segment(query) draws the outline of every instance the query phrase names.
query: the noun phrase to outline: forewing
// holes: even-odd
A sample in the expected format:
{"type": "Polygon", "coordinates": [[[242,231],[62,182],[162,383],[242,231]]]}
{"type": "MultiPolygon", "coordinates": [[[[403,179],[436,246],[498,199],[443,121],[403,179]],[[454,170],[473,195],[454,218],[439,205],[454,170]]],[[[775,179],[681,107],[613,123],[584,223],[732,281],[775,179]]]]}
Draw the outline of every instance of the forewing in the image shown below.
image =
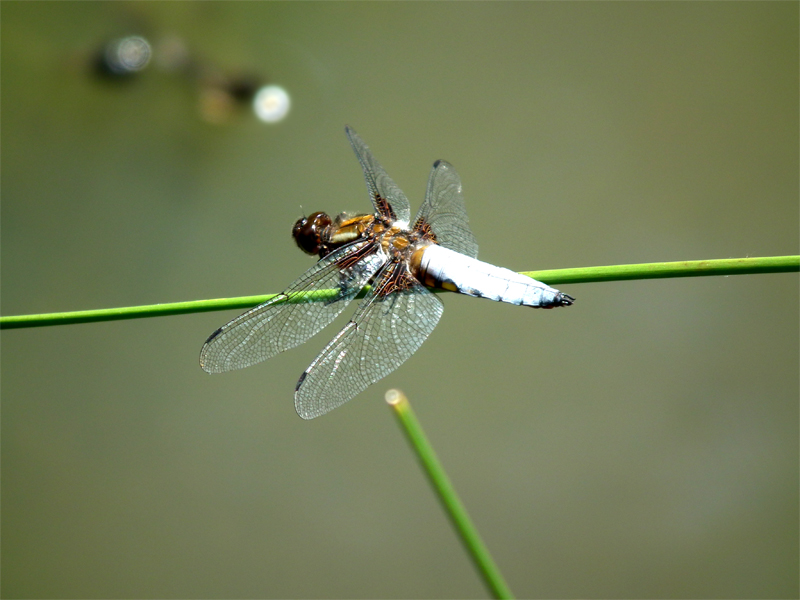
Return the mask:
{"type": "Polygon", "coordinates": [[[346,131],[347,136],[354,150],[363,169],[369,194],[376,210],[379,214],[393,221],[397,220],[406,223],[410,222],[410,206],[408,200],[403,192],[387,174],[375,158],[367,145],[353,129],[347,126],[346,131]]]}
{"type": "Polygon", "coordinates": [[[372,291],[361,303],[353,318],[319,355],[301,377],[296,390],[295,403],[298,414],[305,419],[311,419],[326,413],[349,400],[370,385],[394,371],[418,349],[437,324],[443,310],[442,302],[410,275],[403,263],[390,263],[380,274],[372,291]]]}
{"type": "Polygon", "coordinates": [[[439,160],[434,163],[429,179],[425,200],[419,211],[414,227],[415,231],[424,231],[426,224],[434,234],[438,242],[442,246],[473,258],[478,256],[478,244],[470,229],[462,192],[460,177],[453,166],[445,161],[439,160]]]}
{"type": "Polygon", "coordinates": [[[269,301],[244,313],[213,333],[203,345],[200,356],[201,368],[210,373],[224,372],[250,366],[303,343],[332,321],[360,291],[386,260],[376,245],[369,241],[360,241],[341,248],[320,260],[282,293],[269,301]],[[306,300],[300,303],[287,302],[293,294],[328,289],[337,290],[336,297],[325,301],[306,300]]]}

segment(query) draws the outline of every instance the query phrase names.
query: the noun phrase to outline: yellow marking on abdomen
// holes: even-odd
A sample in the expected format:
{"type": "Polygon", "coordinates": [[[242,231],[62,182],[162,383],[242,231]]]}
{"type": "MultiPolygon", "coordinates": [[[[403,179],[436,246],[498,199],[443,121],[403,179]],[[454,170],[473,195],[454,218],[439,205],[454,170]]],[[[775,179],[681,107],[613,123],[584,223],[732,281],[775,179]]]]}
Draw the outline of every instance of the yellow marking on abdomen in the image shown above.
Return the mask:
{"type": "Polygon", "coordinates": [[[439,287],[446,290],[453,292],[458,292],[458,289],[456,285],[449,281],[444,281],[439,284],[439,287]]]}

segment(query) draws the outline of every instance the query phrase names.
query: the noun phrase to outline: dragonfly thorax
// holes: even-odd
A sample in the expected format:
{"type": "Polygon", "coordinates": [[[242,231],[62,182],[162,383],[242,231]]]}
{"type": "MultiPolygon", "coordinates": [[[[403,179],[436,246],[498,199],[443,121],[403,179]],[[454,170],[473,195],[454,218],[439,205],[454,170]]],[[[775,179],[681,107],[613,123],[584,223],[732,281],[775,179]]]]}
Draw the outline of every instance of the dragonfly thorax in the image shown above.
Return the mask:
{"type": "Polygon", "coordinates": [[[419,232],[413,231],[396,223],[392,226],[381,231],[375,230],[376,236],[378,238],[382,251],[392,260],[405,263],[410,268],[413,274],[413,257],[432,242],[419,232]]]}

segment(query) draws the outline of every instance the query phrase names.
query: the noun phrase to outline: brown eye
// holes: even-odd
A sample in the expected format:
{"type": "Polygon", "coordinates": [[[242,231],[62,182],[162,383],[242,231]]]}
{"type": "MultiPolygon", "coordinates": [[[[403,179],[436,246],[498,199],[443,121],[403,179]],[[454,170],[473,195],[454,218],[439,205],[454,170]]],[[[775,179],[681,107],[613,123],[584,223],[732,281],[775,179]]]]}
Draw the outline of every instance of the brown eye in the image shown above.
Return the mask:
{"type": "Polygon", "coordinates": [[[311,255],[318,254],[324,242],[323,238],[327,232],[332,222],[330,217],[325,212],[317,212],[306,217],[299,219],[293,227],[292,234],[299,248],[311,255]]]}

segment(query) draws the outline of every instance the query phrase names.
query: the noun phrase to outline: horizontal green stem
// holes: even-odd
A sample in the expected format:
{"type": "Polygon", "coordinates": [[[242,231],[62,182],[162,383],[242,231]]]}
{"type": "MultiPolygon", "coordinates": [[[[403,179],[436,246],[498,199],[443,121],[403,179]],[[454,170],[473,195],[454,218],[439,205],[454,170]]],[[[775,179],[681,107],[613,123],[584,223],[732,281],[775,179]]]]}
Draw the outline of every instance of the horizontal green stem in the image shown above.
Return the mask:
{"type": "MultiPolygon", "coordinates": [[[[552,285],[641,279],[791,272],[800,271],[800,256],[748,258],[652,263],[523,272],[528,276],[552,285]]],[[[6,329],[130,319],[234,309],[250,308],[273,298],[275,294],[193,301],[119,308],[0,317],[0,329],[6,329]]],[[[312,296],[298,294],[288,302],[303,302],[328,299],[336,295],[335,289],[328,292],[314,292],[312,296]]]]}
{"type": "Polygon", "coordinates": [[[634,264],[523,272],[523,274],[553,286],[567,283],[584,283],[629,280],[663,278],[711,276],[722,276],[746,274],[762,274],[800,271],[800,255],[789,256],[742,258],[686,261],[634,264]]]}
{"type": "Polygon", "coordinates": [[[430,443],[407,398],[401,391],[392,389],[386,393],[385,398],[394,411],[412,448],[416,453],[421,465],[442,505],[484,582],[495,598],[513,598],[512,593],[479,534],[430,443]]]}

